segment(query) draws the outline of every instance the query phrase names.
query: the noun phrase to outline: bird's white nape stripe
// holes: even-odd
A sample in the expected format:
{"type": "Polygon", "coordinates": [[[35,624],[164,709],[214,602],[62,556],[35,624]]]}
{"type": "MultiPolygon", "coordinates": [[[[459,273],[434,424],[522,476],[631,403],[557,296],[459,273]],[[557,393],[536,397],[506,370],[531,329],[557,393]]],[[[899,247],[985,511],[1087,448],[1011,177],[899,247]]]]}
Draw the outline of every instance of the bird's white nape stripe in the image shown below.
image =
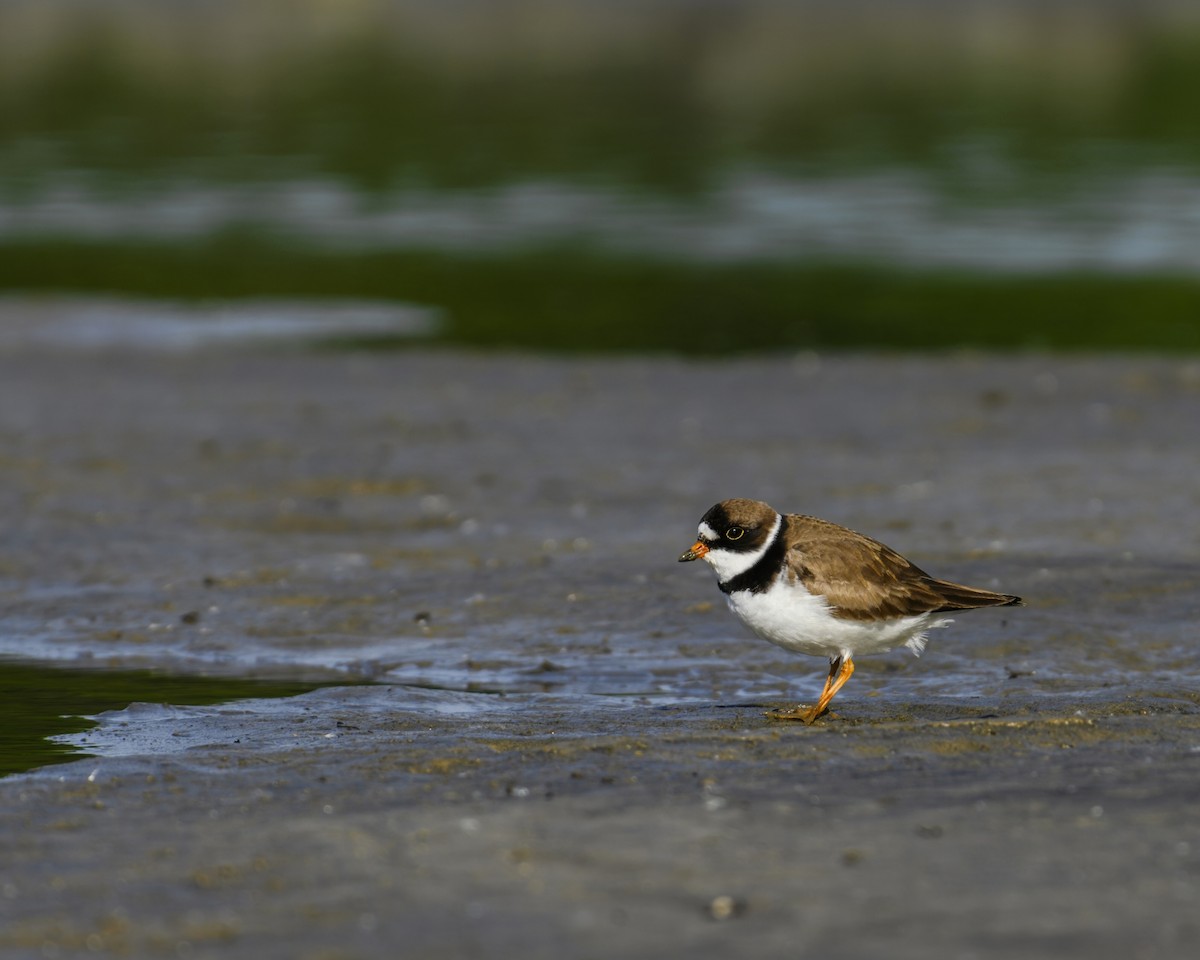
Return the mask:
{"type": "Polygon", "coordinates": [[[703,541],[708,542],[717,541],[719,537],[715,530],[709,526],[706,522],[700,522],[698,529],[698,538],[703,541]]]}
{"type": "MultiPolygon", "coordinates": [[[[717,544],[703,557],[712,566],[718,577],[719,582],[725,582],[753,567],[770,548],[780,528],[782,517],[777,513],[774,522],[762,545],[754,552],[740,552],[726,549],[717,544]]],[[[702,528],[707,525],[701,524],[702,528]]]]}

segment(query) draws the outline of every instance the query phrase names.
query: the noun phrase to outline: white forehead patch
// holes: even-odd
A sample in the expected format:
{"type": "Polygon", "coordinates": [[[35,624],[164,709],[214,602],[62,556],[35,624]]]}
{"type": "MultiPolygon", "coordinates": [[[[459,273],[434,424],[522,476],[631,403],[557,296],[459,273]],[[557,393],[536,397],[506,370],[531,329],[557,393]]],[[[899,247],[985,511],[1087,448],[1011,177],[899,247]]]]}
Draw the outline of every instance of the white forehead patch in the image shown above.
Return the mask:
{"type": "Polygon", "coordinates": [[[717,533],[705,522],[701,522],[698,527],[698,539],[705,541],[715,541],[719,538],[717,533]]]}

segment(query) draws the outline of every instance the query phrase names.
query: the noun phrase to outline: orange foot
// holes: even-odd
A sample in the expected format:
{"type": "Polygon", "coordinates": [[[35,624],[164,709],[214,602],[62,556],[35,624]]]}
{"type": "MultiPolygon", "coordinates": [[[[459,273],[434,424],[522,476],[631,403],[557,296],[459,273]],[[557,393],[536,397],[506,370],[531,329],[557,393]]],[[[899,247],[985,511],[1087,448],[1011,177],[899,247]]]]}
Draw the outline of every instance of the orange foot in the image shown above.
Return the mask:
{"type": "Polygon", "coordinates": [[[817,703],[809,708],[797,707],[768,711],[766,716],[772,719],[785,720],[799,720],[809,725],[827,712],[829,704],[832,699],[854,672],[854,665],[851,657],[838,657],[831,660],[830,670],[821,695],[817,703]]]}
{"type": "Polygon", "coordinates": [[[774,720],[799,720],[806,724],[811,724],[820,716],[815,706],[806,708],[799,706],[775,709],[767,711],[764,716],[774,720]]]}

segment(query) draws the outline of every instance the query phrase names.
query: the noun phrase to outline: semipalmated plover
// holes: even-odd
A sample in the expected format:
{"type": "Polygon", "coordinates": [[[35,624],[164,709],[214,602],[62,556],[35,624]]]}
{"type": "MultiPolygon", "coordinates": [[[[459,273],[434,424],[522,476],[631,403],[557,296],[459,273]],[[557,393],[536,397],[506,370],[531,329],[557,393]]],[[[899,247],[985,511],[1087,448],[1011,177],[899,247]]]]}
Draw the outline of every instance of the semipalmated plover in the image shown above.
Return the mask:
{"type": "Polygon", "coordinates": [[[702,558],[712,566],[731,610],[757,635],[788,650],[830,658],[830,668],[821,697],[813,707],[771,711],[768,715],[778,719],[798,719],[810,724],[826,711],[831,700],[854,672],[853,656],[884,651],[902,643],[919,656],[926,643],[926,631],[951,623],[943,614],[977,607],[1023,605],[1019,597],[936,579],[884,544],[835,523],[804,515],[782,515],[763,501],[731,498],[712,507],[701,519],[695,544],[678,558],[681,563],[702,558]]]}

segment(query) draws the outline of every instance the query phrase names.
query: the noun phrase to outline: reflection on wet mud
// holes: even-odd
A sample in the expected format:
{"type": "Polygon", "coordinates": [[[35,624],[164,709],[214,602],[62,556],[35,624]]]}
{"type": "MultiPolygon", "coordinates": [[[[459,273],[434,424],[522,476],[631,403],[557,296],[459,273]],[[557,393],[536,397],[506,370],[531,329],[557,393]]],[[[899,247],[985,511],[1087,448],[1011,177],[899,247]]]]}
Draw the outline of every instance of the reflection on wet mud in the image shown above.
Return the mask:
{"type": "Polygon", "coordinates": [[[93,716],[107,711],[121,710],[134,703],[157,704],[214,704],[241,698],[290,697],[319,687],[317,683],[238,678],[172,675],[150,670],[85,669],[27,663],[0,657],[0,777],[45,765],[67,762],[86,755],[70,745],[47,738],[80,732],[94,726],[93,716]]]}

